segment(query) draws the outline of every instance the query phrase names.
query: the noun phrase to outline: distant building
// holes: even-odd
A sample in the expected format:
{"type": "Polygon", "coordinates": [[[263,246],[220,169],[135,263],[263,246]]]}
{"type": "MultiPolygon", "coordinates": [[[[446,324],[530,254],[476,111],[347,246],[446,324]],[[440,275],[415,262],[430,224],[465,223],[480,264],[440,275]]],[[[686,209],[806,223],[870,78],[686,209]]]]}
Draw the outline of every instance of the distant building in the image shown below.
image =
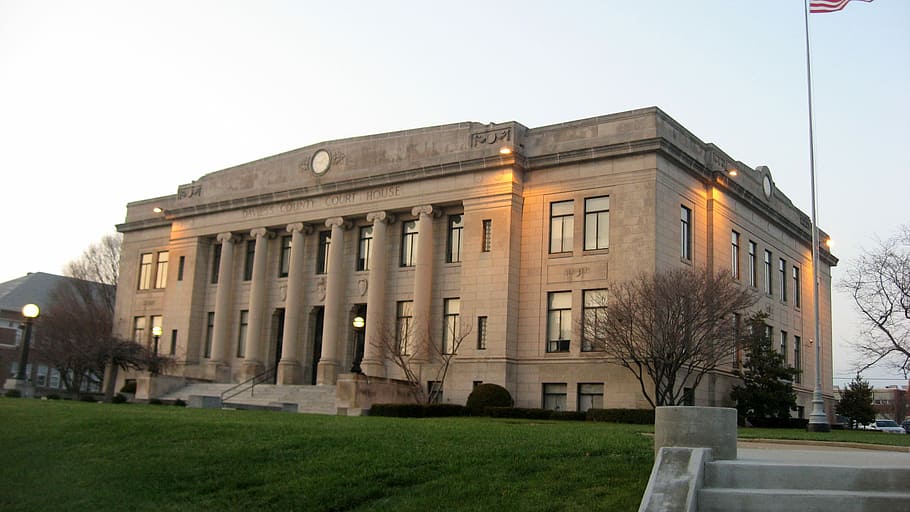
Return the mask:
{"type": "MultiPolygon", "coordinates": [[[[4,382],[18,373],[21,345],[24,339],[25,320],[22,315],[22,308],[27,304],[36,304],[44,313],[50,302],[53,290],[58,286],[69,281],[78,281],[73,278],[45,273],[37,272],[0,284],[0,382],[4,382]]],[[[27,378],[35,388],[36,395],[62,394],[65,390],[60,371],[44,359],[40,351],[34,344],[41,328],[40,315],[33,326],[31,350],[26,371],[27,378]]],[[[100,381],[85,380],[82,391],[95,392],[100,391],[100,381]]]]}
{"type": "MultiPolygon", "coordinates": [[[[483,124],[469,122],[323,142],[206,175],[178,187],[176,194],[129,203],[125,222],[117,227],[124,235],[114,332],[148,345],[152,326],[162,327],[161,351],[176,357],[175,376],[234,383],[274,369],[277,384],[330,386],[347,379],[356,362],[369,378],[401,377],[399,369],[384,363],[372,340],[408,332],[448,349],[453,326],[469,327],[470,337],[459,346],[442,401],[463,404],[476,382],[493,382],[507,387],[519,406],[573,410],[591,407],[647,407],[637,383],[627,370],[605,362],[582,337],[581,323],[595,314],[595,297],[609,294],[610,285],[645,272],[692,265],[733,272],[739,282],[761,294],[760,308],[768,312],[772,338],[790,364],[804,371],[796,386],[800,408],[809,407],[815,372],[810,220],[776,186],[768,167],[751,168],[701,140],[656,107],[530,129],[516,122],[483,124]],[[351,326],[355,316],[365,317],[365,334],[351,326]]],[[[823,391],[829,403],[832,395],[830,269],[838,260],[822,247],[820,270],[823,391]]],[[[729,405],[735,361],[705,379],[691,397],[698,405],[729,405]]],[[[395,341],[407,351],[409,335],[395,341]]]]}

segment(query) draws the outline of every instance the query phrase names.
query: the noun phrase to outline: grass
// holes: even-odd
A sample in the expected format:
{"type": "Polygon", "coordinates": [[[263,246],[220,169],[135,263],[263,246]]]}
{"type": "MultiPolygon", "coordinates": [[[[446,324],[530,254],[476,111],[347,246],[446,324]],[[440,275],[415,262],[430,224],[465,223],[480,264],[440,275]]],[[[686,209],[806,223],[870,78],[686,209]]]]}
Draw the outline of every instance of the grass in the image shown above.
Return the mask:
{"type": "Polygon", "coordinates": [[[76,402],[0,399],[0,483],[0,510],[30,510],[290,510],[323,511],[527,510],[532,511],[637,510],[653,462],[652,441],[639,434],[651,426],[487,419],[483,418],[405,419],[372,417],[350,418],[264,412],[205,410],[158,406],[93,404],[76,402]]]}
{"type": "Polygon", "coordinates": [[[809,432],[803,430],[787,429],[739,428],[737,436],[741,439],[775,439],[842,442],[896,446],[905,446],[910,447],[910,435],[887,434],[882,432],[855,430],[833,430],[827,433],[809,432]]]}

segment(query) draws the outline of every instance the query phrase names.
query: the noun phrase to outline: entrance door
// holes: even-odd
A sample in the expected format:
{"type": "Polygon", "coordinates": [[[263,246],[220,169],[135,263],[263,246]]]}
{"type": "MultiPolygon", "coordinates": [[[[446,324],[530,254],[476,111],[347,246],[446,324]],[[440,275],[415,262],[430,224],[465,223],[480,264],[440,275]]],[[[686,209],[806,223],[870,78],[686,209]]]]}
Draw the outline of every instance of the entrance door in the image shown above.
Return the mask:
{"type": "Polygon", "coordinates": [[[283,347],[283,340],[285,316],[285,309],[281,308],[282,309],[277,309],[273,317],[276,327],[274,330],[276,338],[274,345],[276,347],[272,366],[271,368],[276,370],[273,373],[272,380],[272,384],[277,384],[277,369],[279,363],[281,358],[283,347]]]}
{"type": "Polygon", "coordinates": [[[317,371],[318,365],[321,355],[324,317],[324,307],[319,307],[315,308],[315,323],[313,337],[313,351],[311,355],[311,384],[315,386],[317,379],[317,371]]]}

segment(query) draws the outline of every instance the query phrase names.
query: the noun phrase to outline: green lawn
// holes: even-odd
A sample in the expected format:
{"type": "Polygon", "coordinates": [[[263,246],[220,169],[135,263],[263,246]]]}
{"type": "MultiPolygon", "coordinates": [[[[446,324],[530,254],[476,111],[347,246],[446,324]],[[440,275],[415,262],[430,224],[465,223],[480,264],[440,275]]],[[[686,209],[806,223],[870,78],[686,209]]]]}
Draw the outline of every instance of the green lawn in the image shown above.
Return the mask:
{"type": "Polygon", "coordinates": [[[827,433],[808,432],[803,430],[778,429],[740,428],[737,435],[741,439],[781,439],[838,442],[843,442],[900,446],[910,446],[910,435],[889,434],[881,432],[856,430],[833,430],[827,433]]]}
{"type": "Polygon", "coordinates": [[[393,510],[397,511],[452,510],[637,510],[653,462],[652,440],[639,434],[652,427],[568,422],[540,422],[478,418],[404,419],[373,417],[351,418],[265,412],[204,410],[159,406],[95,404],[76,402],[0,399],[0,508],[4,510],[157,510],[393,510]]]}

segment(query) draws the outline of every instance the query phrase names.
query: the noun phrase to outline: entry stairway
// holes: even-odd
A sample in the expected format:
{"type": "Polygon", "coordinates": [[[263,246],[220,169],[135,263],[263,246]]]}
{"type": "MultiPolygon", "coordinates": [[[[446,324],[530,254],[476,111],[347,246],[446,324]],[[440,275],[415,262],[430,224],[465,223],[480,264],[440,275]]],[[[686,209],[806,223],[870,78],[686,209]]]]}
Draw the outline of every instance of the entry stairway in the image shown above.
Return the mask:
{"type": "MultiPolygon", "coordinates": [[[[703,487],[698,491],[698,511],[703,512],[759,511],[808,512],[910,511],[910,464],[906,467],[857,465],[845,460],[844,465],[785,463],[770,461],[726,460],[705,463],[703,487]]],[[[863,452],[843,452],[845,459],[862,459],[863,452]]]]}
{"type": "MultiPolygon", "coordinates": [[[[258,409],[332,415],[338,414],[335,402],[335,386],[258,384],[235,395],[227,397],[222,403],[222,408],[239,409],[258,409]]],[[[235,384],[194,383],[159,397],[162,401],[182,400],[190,404],[190,396],[214,397],[221,398],[224,392],[236,386],[235,384]]]]}

